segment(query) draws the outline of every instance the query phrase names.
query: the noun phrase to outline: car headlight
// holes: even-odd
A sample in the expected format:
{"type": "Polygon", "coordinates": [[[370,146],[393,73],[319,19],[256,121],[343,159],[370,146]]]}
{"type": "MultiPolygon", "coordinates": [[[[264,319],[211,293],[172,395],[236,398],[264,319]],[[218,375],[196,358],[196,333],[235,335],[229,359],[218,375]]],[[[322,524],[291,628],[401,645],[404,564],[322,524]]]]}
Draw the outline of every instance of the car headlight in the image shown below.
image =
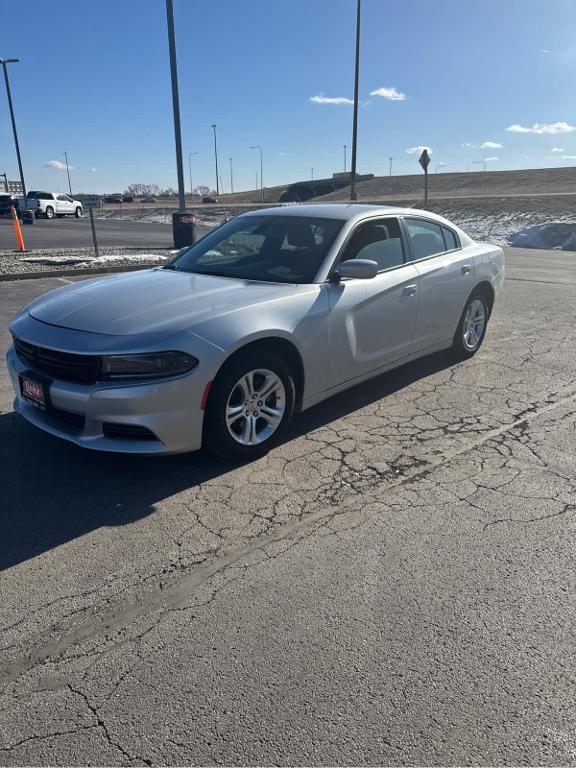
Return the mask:
{"type": "Polygon", "coordinates": [[[178,351],[168,351],[164,352],[120,355],[105,356],[101,358],[101,376],[105,379],[123,379],[168,377],[185,373],[193,369],[199,363],[196,358],[186,353],[178,351]]]}

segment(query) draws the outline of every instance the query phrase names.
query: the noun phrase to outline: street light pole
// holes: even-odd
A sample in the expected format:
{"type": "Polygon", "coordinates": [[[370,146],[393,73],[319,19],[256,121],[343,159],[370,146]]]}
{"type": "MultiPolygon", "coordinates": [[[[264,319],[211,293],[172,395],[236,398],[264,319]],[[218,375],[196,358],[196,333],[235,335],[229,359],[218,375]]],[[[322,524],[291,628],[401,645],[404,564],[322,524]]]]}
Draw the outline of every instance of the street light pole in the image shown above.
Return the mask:
{"type": "Polygon", "coordinates": [[[345,144],[343,145],[344,155],[344,173],[346,173],[347,165],[347,156],[346,158],[347,145],[345,144]]]}
{"type": "Polygon", "coordinates": [[[233,184],[233,162],[232,157],[229,158],[230,172],[230,177],[231,193],[235,192],[234,191],[233,184]]]}
{"type": "Polygon", "coordinates": [[[69,188],[69,194],[71,198],[72,196],[71,184],[70,180],[69,167],[68,161],[67,152],[62,153],[64,154],[66,162],[66,167],[68,180],[69,188]]]}
{"type": "Polygon", "coordinates": [[[178,81],[174,24],[173,0],[166,0],[166,7],[169,49],[171,76],[174,123],[178,185],[179,205],[179,210],[184,211],[186,206],[184,180],[181,133],[179,98],[178,81]]]}
{"type": "Polygon", "coordinates": [[[193,194],[192,174],[191,169],[191,157],[200,154],[197,152],[190,152],[188,156],[189,162],[189,173],[190,191],[191,197],[193,194]]]}
{"type": "Polygon", "coordinates": [[[314,178],[314,169],[315,168],[311,167],[311,179],[313,182],[314,178]]]}
{"type": "Polygon", "coordinates": [[[18,63],[20,59],[0,59],[0,62],[3,67],[5,83],[11,118],[14,140],[18,163],[23,196],[26,198],[26,189],[21,158],[15,119],[8,74],[7,64],[12,63],[18,63]]]}
{"type": "Polygon", "coordinates": [[[263,167],[262,148],[260,145],[250,146],[250,149],[258,149],[260,153],[260,175],[261,197],[261,202],[264,203],[264,198],[263,175],[263,167]]]}
{"type": "Polygon", "coordinates": [[[214,144],[215,162],[216,184],[216,193],[219,194],[219,180],[218,165],[217,144],[216,129],[217,127],[215,123],[211,125],[213,130],[214,138],[214,144]]]}
{"type": "Polygon", "coordinates": [[[355,202],[357,195],[355,186],[356,176],[357,142],[358,103],[359,70],[360,50],[360,32],[361,10],[361,0],[357,0],[356,29],[355,73],[354,96],[353,119],[352,154],[351,171],[350,200],[355,202]]]}
{"type": "Polygon", "coordinates": [[[389,175],[391,178],[392,174],[392,164],[394,159],[393,157],[389,157],[389,175]]]}
{"type": "Polygon", "coordinates": [[[483,165],[483,170],[485,173],[486,169],[486,162],[484,161],[473,161],[472,165],[473,164],[483,165]]]}

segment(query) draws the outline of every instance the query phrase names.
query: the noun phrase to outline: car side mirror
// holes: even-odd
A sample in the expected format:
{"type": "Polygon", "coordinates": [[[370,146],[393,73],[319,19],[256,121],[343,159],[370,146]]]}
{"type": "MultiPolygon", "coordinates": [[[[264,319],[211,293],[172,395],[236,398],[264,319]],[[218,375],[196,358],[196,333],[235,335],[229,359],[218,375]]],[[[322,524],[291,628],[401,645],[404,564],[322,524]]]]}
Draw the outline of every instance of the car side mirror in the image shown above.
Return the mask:
{"type": "Polygon", "coordinates": [[[351,259],[342,262],[338,270],[340,278],[372,279],[378,274],[378,265],[375,261],[366,259],[351,259]]]}

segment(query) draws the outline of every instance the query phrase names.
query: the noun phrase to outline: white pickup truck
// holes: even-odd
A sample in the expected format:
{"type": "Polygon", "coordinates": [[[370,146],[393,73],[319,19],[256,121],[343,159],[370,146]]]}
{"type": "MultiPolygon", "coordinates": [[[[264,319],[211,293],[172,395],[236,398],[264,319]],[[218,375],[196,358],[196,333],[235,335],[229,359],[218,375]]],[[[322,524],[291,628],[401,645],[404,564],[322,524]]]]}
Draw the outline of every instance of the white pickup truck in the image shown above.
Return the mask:
{"type": "Polygon", "coordinates": [[[66,215],[73,215],[77,218],[81,217],[83,213],[83,207],[81,202],[73,199],[69,196],[64,194],[58,193],[38,191],[28,191],[26,198],[26,207],[35,211],[37,216],[45,216],[48,220],[57,217],[62,217],[66,215]]]}

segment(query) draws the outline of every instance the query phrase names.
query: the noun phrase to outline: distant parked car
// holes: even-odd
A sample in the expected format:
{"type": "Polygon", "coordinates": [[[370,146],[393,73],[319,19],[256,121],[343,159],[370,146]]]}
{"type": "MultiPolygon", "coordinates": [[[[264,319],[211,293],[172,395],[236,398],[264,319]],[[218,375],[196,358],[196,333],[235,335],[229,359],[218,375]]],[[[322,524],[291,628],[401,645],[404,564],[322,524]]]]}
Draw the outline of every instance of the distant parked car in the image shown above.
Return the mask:
{"type": "Polygon", "coordinates": [[[142,204],[143,203],[155,203],[157,199],[151,196],[146,196],[141,199],[142,204]]]}
{"type": "Polygon", "coordinates": [[[114,194],[106,196],[105,195],[104,201],[105,203],[120,204],[123,202],[123,198],[122,194],[114,194]]]}
{"type": "Polygon", "coordinates": [[[208,196],[204,196],[202,199],[202,203],[205,204],[213,204],[219,202],[215,198],[208,196]]]}
{"type": "Polygon", "coordinates": [[[35,191],[28,191],[26,198],[27,207],[34,210],[37,216],[42,216],[48,219],[53,219],[55,216],[60,218],[68,215],[72,215],[79,219],[83,213],[83,207],[81,202],[67,195],[53,192],[35,191]]]}
{"type": "Polygon", "coordinates": [[[14,206],[18,210],[19,206],[18,199],[14,197],[8,193],[0,193],[0,216],[7,215],[11,214],[11,207],[14,206]]]}
{"type": "Polygon", "coordinates": [[[127,203],[133,203],[134,201],[134,197],[130,195],[123,195],[122,198],[122,202],[127,203]]]}

